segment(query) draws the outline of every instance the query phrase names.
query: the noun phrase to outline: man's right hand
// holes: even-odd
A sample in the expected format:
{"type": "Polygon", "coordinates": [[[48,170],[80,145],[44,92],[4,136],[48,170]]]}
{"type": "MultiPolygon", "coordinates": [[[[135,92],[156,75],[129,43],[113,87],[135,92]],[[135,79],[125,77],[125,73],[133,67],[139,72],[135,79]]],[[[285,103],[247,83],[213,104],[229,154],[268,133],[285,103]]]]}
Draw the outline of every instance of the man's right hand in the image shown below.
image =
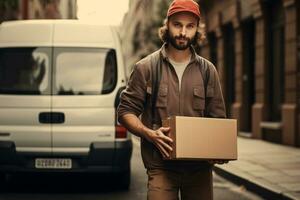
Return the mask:
{"type": "Polygon", "coordinates": [[[119,118],[120,122],[132,133],[139,137],[143,137],[147,139],[147,140],[155,145],[159,150],[164,158],[168,158],[169,157],[172,150],[171,144],[173,143],[172,139],[166,136],[170,133],[170,127],[162,127],[156,130],[149,129],[149,128],[143,125],[143,124],[137,116],[129,113],[124,115],[119,118]]]}
{"type": "Polygon", "coordinates": [[[171,153],[173,150],[171,146],[171,145],[173,142],[173,140],[169,137],[167,136],[170,131],[170,127],[162,127],[156,130],[151,130],[147,135],[146,139],[155,145],[158,149],[164,158],[169,158],[171,153]]]}

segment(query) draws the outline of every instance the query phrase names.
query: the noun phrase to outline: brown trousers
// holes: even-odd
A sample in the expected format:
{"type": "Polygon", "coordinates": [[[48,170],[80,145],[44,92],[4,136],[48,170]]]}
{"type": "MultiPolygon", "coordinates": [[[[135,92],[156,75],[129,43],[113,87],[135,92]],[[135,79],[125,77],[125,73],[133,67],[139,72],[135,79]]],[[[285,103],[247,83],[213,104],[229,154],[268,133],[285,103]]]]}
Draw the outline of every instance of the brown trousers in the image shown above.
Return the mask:
{"type": "Polygon", "coordinates": [[[212,167],[208,167],[203,169],[191,171],[183,170],[173,170],[153,169],[147,170],[148,178],[148,187],[147,200],[179,200],[179,190],[180,192],[181,200],[213,200],[212,172],[212,167]]]}

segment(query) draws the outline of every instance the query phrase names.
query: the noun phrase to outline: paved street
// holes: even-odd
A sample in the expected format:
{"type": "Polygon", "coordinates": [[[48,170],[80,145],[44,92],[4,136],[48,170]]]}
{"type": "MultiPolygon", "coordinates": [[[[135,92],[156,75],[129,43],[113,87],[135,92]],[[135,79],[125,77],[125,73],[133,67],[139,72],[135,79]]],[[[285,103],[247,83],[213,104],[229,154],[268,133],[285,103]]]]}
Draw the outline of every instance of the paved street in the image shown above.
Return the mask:
{"type": "Polygon", "coordinates": [[[240,137],[238,137],[238,160],[226,165],[218,165],[216,168],[216,172],[224,176],[225,175],[238,183],[244,184],[247,188],[251,188],[260,191],[261,195],[268,199],[300,199],[300,149],[298,148],[286,146],[265,141],[240,137]]]}
{"type": "MultiPolygon", "coordinates": [[[[54,200],[64,200],[68,199],[77,200],[100,200],[133,200],[146,199],[146,176],[144,168],[141,161],[139,148],[137,142],[134,142],[134,148],[132,160],[132,182],[129,191],[121,191],[115,187],[117,182],[106,176],[93,174],[88,176],[86,175],[63,174],[23,175],[12,176],[7,184],[3,187],[1,187],[0,200],[54,200]]],[[[248,192],[242,187],[238,187],[216,175],[214,177],[214,200],[260,200],[260,198],[248,192]]]]}

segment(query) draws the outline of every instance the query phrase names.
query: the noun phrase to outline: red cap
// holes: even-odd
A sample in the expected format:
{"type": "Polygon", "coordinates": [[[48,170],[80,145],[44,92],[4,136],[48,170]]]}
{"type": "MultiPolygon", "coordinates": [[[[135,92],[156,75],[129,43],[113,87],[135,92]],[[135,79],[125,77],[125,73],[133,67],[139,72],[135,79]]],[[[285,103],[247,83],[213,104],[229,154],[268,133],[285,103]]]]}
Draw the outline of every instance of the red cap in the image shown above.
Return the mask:
{"type": "Polygon", "coordinates": [[[174,14],[180,12],[188,12],[192,13],[198,17],[199,19],[200,17],[199,5],[194,1],[192,0],[174,0],[170,5],[168,10],[167,17],[169,17],[174,14]]]}

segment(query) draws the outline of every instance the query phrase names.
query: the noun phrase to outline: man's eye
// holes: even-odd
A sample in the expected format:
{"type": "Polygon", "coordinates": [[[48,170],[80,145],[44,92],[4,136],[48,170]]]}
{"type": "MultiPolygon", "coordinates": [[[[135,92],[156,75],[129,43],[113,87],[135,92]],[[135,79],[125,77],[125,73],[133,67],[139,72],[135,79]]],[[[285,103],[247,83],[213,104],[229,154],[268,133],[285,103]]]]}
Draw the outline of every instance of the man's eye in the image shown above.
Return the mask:
{"type": "Polygon", "coordinates": [[[180,24],[174,24],[175,27],[180,27],[180,24]]]}
{"type": "Polygon", "coordinates": [[[194,25],[188,25],[187,28],[190,29],[194,28],[194,25]]]}

